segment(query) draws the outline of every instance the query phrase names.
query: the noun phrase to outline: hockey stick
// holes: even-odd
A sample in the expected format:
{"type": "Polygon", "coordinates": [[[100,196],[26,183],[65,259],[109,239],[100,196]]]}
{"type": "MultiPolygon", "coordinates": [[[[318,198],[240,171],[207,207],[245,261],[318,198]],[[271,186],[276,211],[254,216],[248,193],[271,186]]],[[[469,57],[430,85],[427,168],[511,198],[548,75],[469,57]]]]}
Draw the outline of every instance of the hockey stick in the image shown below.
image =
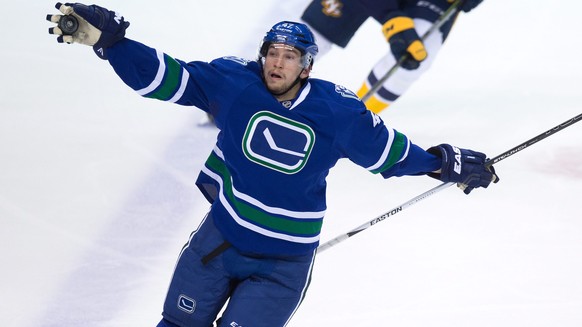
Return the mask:
{"type": "MultiPolygon", "coordinates": [[[[401,56],[397,62],[392,66],[390,70],[379,79],[361,99],[364,103],[374,94],[378,91],[383,84],[392,76],[408,57],[408,54],[404,54],[406,55],[401,56]]],[[[459,6],[463,0],[457,0],[448,8],[422,37],[421,40],[424,42],[433,32],[439,28],[445,23],[454,15],[459,11],[459,6]]]]}
{"type": "MultiPolygon", "coordinates": [[[[340,235],[321,245],[317,248],[317,253],[324,251],[331,247],[380,222],[427,198],[454,184],[455,183],[442,183],[442,184],[427,191],[400,205],[365,223],[346,233],[340,235]]],[[[503,153],[485,162],[485,166],[489,167],[498,162],[505,159],[546,138],[574,124],[582,119],[582,114],[580,114],[575,117],[568,120],[526,141],[503,153]]]]}

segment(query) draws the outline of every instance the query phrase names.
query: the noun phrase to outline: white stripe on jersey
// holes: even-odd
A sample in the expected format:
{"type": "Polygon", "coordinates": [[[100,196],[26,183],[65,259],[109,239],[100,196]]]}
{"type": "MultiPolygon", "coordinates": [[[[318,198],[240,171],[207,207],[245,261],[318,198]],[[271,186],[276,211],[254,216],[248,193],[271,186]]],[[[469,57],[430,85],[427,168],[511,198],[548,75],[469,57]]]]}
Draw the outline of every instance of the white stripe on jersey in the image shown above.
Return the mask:
{"type": "Polygon", "coordinates": [[[154,79],[148,86],[142,89],[136,91],[139,95],[143,96],[155,90],[162,82],[165,72],[166,65],[165,64],[164,57],[164,53],[160,51],[156,50],[157,57],[159,62],[159,65],[158,70],[154,79]]]}

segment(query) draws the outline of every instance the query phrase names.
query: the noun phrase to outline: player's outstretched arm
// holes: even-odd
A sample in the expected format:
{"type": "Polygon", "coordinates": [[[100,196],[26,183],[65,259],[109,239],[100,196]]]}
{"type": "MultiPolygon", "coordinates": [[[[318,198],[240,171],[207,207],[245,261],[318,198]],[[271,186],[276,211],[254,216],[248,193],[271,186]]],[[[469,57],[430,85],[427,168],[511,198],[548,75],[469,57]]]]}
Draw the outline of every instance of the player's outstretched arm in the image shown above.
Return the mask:
{"type": "Polygon", "coordinates": [[[124,38],[126,29],[129,27],[130,23],[125,21],[124,17],[113,11],[94,5],[89,6],[79,3],[67,3],[63,4],[59,2],[54,6],[63,14],[51,15],[47,15],[47,20],[57,24],[57,26],[49,28],[49,34],[58,35],[57,40],[60,43],[78,43],[92,46],[96,54],[102,59],[107,59],[107,48],[124,38]]]}

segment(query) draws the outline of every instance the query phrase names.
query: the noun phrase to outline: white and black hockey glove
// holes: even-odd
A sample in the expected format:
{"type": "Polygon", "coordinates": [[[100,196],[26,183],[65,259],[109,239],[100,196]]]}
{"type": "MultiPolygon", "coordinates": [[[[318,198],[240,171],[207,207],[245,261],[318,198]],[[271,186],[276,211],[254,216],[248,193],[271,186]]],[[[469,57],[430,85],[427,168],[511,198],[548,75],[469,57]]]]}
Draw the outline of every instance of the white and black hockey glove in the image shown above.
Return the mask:
{"type": "Polygon", "coordinates": [[[107,59],[106,49],[125,37],[125,31],[129,27],[130,23],[124,20],[124,17],[113,11],[94,5],[89,6],[79,3],[67,3],[63,4],[59,2],[55,6],[63,15],[59,14],[55,15],[47,15],[47,20],[57,24],[56,27],[49,28],[49,34],[53,34],[58,35],[57,40],[60,43],[78,43],[92,46],[96,54],[102,59],[107,59]]]}
{"type": "Polygon", "coordinates": [[[469,194],[473,189],[481,187],[487,188],[491,182],[497,183],[499,179],[495,172],[493,166],[485,167],[486,157],[483,153],[466,149],[462,149],[448,144],[443,144],[430,148],[426,151],[441,158],[442,166],[440,171],[428,174],[429,176],[440,180],[444,182],[451,182],[456,183],[463,190],[465,194],[469,194]]]}

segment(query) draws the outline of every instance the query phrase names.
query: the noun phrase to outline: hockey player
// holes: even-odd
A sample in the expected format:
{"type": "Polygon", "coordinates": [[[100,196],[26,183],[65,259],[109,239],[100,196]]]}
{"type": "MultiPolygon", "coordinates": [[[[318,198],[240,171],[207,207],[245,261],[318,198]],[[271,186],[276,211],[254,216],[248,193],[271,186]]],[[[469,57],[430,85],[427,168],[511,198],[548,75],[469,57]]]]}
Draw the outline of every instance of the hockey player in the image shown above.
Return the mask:
{"type": "MultiPolygon", "coordinates": [[[[330,50],[333,44],[344,48],[363,23],[371,16],[382,25],[382,31],[390,46],[391,51],[377,62],[356,94],[361,98],[392,68],[403,55],[408,55],[400,69],[396,70],[366,102],[366,107],[376,113],[381,112],[400,97],[430,66],[448,35],[453,24],[453,19],[451,19],[434,32],[423,42],[420,37],[431,28],[432,24],[445,12],[455,0],[312,0],[301,17],[302,21],[308,25],[314,33],[320,47],[320,56],[330,50]]],[[[464,12],[469,12],[483,0],[463,0],[460,9],[464,12]]]]}
{"type": "Polygon", "coordinates": [[[339,85],[309,77],[318,49],[310,30],[302,23],[278,22],[263,37],[258,60],[252,61],[234,57],[224,57],[208,62],[184,62],[124,36],[129,23],[116,13],[95,5],[57,3],[57,7],[64,15],[48,15],[48,20],[57,23],[64,17],[78,19],[78,29],[70,35],[63,35],[63,27],[52,27],[48,32],[58,35],[59,42],[88,44],[99,57],[107,60],[119,77],[141,96],[198,108],[213,115],[220,130],[214,150],[200,173],[197,183],[211,204],[210,210],[180,253],[164,305],[163,317],[158,326],[210,327],[227,301],[226,308],[217,322],[218,326],[278,327],[286,325],[300,305],[308,287],[326,207],[326,175],[339,159],[346,158],[374,173],[386,178],[407,175],[429,175],[442,181],[459,183],[467,194],[475,188],[486,187],[497,178],[494,171],[485,167],[483,153],[441,144],[426,151],[411,142],[406,135],[388,126],[377,116],[368,110],[355,94],[339,85]]]}

